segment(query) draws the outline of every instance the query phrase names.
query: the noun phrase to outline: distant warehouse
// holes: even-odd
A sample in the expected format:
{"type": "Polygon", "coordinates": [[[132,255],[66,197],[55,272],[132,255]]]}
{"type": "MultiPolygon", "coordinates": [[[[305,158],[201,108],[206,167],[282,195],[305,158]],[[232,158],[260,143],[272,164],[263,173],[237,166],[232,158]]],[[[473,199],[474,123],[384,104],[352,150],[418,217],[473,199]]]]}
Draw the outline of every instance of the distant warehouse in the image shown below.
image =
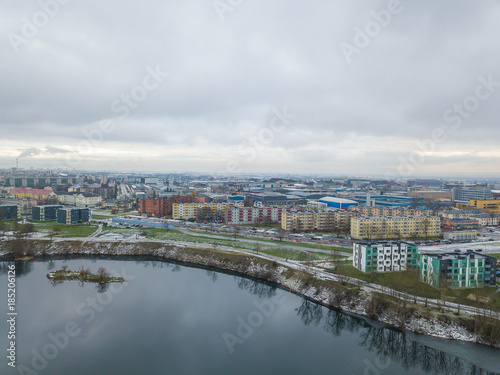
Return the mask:
{"type": "Polygon", "coordinates": [[[328,207],[331,207],[341,209],[346,209],[352,206],[358,205],[358,202],[351,200],[342,198],[330,197],[325,197],[320,199],[319,198],[319,202],[324,203],[326,203],[328,207]]]}

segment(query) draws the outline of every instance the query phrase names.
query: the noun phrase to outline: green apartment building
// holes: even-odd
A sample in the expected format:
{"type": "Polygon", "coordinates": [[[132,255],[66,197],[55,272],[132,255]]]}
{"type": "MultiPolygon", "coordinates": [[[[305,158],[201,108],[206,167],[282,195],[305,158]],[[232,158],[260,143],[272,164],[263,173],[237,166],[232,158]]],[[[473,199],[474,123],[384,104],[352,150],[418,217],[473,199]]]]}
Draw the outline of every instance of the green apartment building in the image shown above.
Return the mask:
{"type": "Polygon", "coordinates": [[[425,283],[437,288],[439,287],[458,288],[472,288],[494,286],[496,285],[496,279],[497,259],[493,257],[475,252],[467,252],[465,253],[421,254],[420,261],[420,280],[425,283]]]}

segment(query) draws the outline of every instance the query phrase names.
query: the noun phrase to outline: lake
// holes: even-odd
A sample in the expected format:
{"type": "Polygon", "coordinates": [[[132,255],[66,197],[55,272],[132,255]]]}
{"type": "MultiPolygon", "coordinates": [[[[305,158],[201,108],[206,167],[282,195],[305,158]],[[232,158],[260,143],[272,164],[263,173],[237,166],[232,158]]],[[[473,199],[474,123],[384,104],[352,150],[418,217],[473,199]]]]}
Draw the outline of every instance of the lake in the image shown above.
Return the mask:
{"type": "Polygon", "coordinates": [[[327,308],[268,284],[226,273],[145,258],[79,258],[71,257],[12,263],[0,262],[1,313],[0,338],[1,345],[0,374],[70,374],[74,375],[119,374],[337,374],[343,375],[416,374],[500,374],[500,351],[484,346],[400,332],[380,323],[327,308]],[[95,274],[100,266],[124,276],[127,282],[123,284],[100,285],[73,281],[55,284],[48,281],[46,274],[65,266],[72,271],[86,266],[95,274]],[[16,264],[16,370],[8,366],[7,265],[16,264]]]}

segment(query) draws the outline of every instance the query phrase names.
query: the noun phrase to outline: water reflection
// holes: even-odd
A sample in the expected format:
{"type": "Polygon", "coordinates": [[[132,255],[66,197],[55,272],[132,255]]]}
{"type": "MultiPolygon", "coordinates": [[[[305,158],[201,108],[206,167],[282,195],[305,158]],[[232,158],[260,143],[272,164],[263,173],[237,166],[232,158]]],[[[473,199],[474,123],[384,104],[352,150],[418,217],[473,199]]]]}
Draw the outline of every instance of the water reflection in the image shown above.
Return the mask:
{"type": "MultiPolygon", "coordinates": [[[[398,371],[405,373],[400,368],[424,371],[430,374],[463,375],[491,375],[495,373],[486,371],[480,367],[445,351],[435,349],[414,340],[412,335],[390,329],[382,325],[374,326],[369,320],[324,307],[304,298],[297,303],[294,297],[290,303],[295,309],[291,308],[280,317],[285,321],[288,316],[292,315],[294,324],[299,325],[297,317],[306,326],[316,326],[328,333],[337,337],[348,332],[357,334],[353,339],[362,350],[352,346],[353,353],[371,352],[384,362],[389,361],[401,364],[398,371]]],[[[237,276],[228,276],[210,269],[204,269],[201,276],[205,281],[207,277],[214,283],[223,284],[228,282],[249,293],[261,299],[271,298],[277,295],[277,287],[252,279],[244,278],[237,276]]],[[[178,280],[182,275],[187,283],[191,281],[193,274],[179,264],[148,258],[129,258],[140,267],[163,269],[160,278],[155,280],[164,280],[164,275],[170,275],[171,280],[178,280]],[[184,271],[179,275],[173,276],[169,271],[175,272],[184,271]]],[[[34,270],[34,261],[15,262],[17,276],[27,275],[34,270]]],[[[126,293],[134,302],[143,296],[144,289],[137,289],[137,294],[133,295],[134,287],[132,283],[126,293]]],[[[138,283],[143,282],[143,286],[154,289],[155,285],[149,285],[151,271],[147,270],[142,277],[136,279],[138,283]]],[[[62,264],[54,262],[57,258],[47,258],[41,268],[51,270],[62,264]]],[[[7,274],[8,265],[14,262],[0,262],[0,274],[7,274]]],[[[109,288],[109,284],[95,284],[98,293],[104,293],[109,288]]],[[[169,310],[164,304],[157,311],[168,311],[173,322],[175,318],[174,308],[169,310]]],[[[81,263],[75,262],[71,268],[76,270],[81,263]]],[[[257,332],[251,339],[256,341],[261,333],[257,332]]],[[[193,281],[192,287],[198,289],[200,284],[193,281]]],[[[182,329],[179,334],[188,334],[189,330],[182,329]]],[[[41,271],[39,266],[40,277],[44,277],[45,271],[41,271]]],[[[114,307],[110,305],[108,312],[112,314],[114,307]]],[[[169,329],[174,326],[164,325],[162,329],[169,329]]],[[[243,295],[242,300],[249,300],[248,295],[243,295]]],[[[217,286],[209,285],[210,290],[214,290],[217,286]]],[[[141,313],[153,314],[148,309],[147,313],[141,309],[141,313]]],[[[472,360],[481,364],[479,357],[472,360]]],[[[250,339],[246,345],[250,348],[252,343],[250,339]]],[[[52,283],[52,287],[57,287],[60,283],[52,283]]],[[[176,294],[172,293],[169,298],[175,298],[176,294]]],[[[137,313],[130,309],[131,316],[137,313]]],[[[184,317],[183,322],[192,322],[184,317]]],[[[176,305],[180,303],[181,299],[175,301],[176,305]]],[[[447,350],[446,342],[442,347],[447,350]]],[[[247,319],[248,313],[242,317],[247,319]]],[[[125,327],[119,327],[121,332],[125,327]]],[[[163,288],[162,283],[157,283],[163,288]]],[[[230,329],[236,329],[234,325],[230,329]]]]}
{"type": "Polygon", "coordinates": [[[303,298],[301,306],[295,310],[302,321],[306,327],[312,323],[316,326],[320,323],[323,317],[323,308],[322,306],[307,299],[303,298]]]}
{"type": "Polygon", "coordinates": [[[411,339],[404,333],[386,327],[378,328],[371,325],[363,319],[351,316],[336,310],[329,309],[323,321],[323,312],[325,308],[303,297],[301,305],[295,311],[305,325],[311,324],[319,326],[322,321],[324,330],[336,336],[346,330],[353,333],[359,333],[361,340],[358,345],[376,354],[378,358],[384,362],[389,360],[400,363],[407,370],[411,368],[419,368],[428,373],[451,375],[494,375],[495,373],[486,371],[474,364],[442,351],[426,346],[411,339]]]}
{"type": "Polygon", "coordinates": [[[28,274],[33,271],[33,261],[12,261],[8,262],[4,261],[6,262],[0,262],[0,275],[7,274],[9,269],[8,267],[13,264],[15,265],[16,275],[16,277],[22,277],[28,274]]]}
{"type": "Polygon", "coordinates": [[[239,288],[248,292],[260,298],[270,298],[275,296],[277,288],[274,286],[253,279],[249,279],[243,278],[239,276],[234,276],[235,281],[236,281],[239,288]]]}
{"type": "Polygon", "coordinates": [[[207,270],[206,273],[209,278],[215,283],[218,279],[218,272],[211,270],[207,270]]]}

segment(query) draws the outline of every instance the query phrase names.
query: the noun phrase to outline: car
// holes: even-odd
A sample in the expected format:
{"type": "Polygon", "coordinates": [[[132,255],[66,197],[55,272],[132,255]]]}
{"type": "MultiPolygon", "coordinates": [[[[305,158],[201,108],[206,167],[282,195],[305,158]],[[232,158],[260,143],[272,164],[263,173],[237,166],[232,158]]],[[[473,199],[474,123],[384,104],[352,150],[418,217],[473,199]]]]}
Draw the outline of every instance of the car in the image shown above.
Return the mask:
{"type": "Polygon", "coordinates": [[[455,249],[454,252],[459,253],[462,251],[459,249],[455,249]]]}
{"type": "Polygon", "coordinates": [[[489,238],[488,241],[494,241],[494,239],[493,238],[489,238]]]}
{"type": "Polygon", "coordinates": [[[474,252],[474,250],[472,249],[467,249],[466,251],[469,253],[474,252]]]}

